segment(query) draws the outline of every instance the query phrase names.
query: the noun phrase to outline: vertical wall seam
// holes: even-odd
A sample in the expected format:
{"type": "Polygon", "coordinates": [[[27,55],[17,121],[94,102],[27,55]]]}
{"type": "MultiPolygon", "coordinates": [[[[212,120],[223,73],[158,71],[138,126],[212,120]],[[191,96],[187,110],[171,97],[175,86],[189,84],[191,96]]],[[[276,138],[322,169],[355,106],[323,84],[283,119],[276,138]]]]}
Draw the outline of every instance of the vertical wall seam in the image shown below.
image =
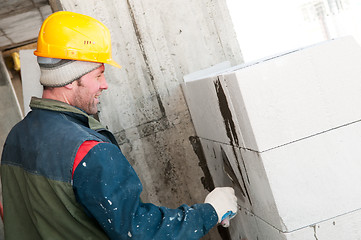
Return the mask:
{"type": "Polygon", "coordinates": [[[145,54],[145,49],[144,45],[138,26],[136,21],[134,12],[129,0],[127,0],[127,3],[132,23],[135,33],[144,61],[146,65],[147,71],[149,75],[153,88],[156,94],[157,101],[161,112],[162,113],[162,117],[166,117],[166,114],[164,106],[159,93],[156,87],[154,82],[155,80],[154,76],[151,70],[150,64],[146,52],[145,54]]]}
{"type": "Polygon", "coordinates": [[[61,0],[48,0],[49,4],[53,13],[54,12],[65,10],[60,1],[61,0]]]}
{"type": "Polygon", "coordinates": [[[6,38],[12,43],[10,44],[14,44],[14,43],[11,38],[8,37],[2,28],[0,28],[0,31],[4,36],[6,38]]]}

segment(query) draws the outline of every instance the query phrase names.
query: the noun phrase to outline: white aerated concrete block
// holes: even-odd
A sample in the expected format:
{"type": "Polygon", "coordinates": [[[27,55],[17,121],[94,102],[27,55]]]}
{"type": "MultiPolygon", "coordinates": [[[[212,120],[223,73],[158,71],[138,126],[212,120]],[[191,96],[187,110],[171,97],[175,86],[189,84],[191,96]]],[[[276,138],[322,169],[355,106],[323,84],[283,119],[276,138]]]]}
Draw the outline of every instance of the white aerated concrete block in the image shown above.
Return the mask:
{"type": "Polygon", "coordinates": [[[234,186],[238,199],[238,203],[241,208],[239,214],[232,220],[230,228],[232,239],[287,240],[312,240],[317,233],[318,240],[359,239],[354,237],[361,231],[361,223],[353,214],[361,209],[361,193],[357,190],[361,184],[360,164],[361,148],[357,147],[361,139],[361,121],[353,124],[335,129],[261,153],[235,147],[217,142],[201,139],[202,145],[210,172],[212,176],[215,186],[234,186]],[[235,175],[232,182],[225,168],[225,160],[229,163],[235,175]],[[333,232],[342,231],[338,235],[343,237],[335,239],[323,229],[331,228],[333,232]],[[341,216],[348,220],[331,220],[341,216]],[[236,180],[242,190],[237,187],[236,180]],[[225,158],[220,149],[224,150],[225,158]],[[340,222],[334,225],[333,221],[340,222]],[[350,232],[343,231],[348,228],[350,232]]]}
{"type": "Polygon", "coordinates": [[[195,127],[197,135],[202,138],[233,145],[236,146],[244,146],[243,141],[239,126],[238,120],[234,117],[234,111],[227,90],[223,88],[223,76],[218,77],[212,77],[204,79],[192,81],[184,84],[183,87],[188,106],[191,114],[193,123],[195,127]]]}
{"type": "MultiPolygon", "coordinates": [[[[238,238],[232,233],[232,239],[249,240],[324,240],[361,240],[361,210],[359,210],[317,223],[291,232],[282,232],[260,219],[256,216],[244,210],[239,211],[240,217],[244,222],[246,231],[238,234],[238,238]]],[[[233,223],[231,220],[231,227],[233,223]]]]}
{"type": "Polygon", "coordinates": [[[214,77],[207,77],[186,83],[184,89],[187,101],[198,136],[204,138],[250,149],[260,152],[332,129],[361,119],[361,111],[352,110],[361,108],[361,48],[351,36],[329,41],[251,64],[238,66],[228,69],[214,77]]]}
{"type": "Polygon", "coordinates": [[[231,186],[235,188],[239,205],[270,225],[284,232],[291,232],[326,220],[361,208],[361,192],[357,190],[361,184],[360,163],[361,149],[357,146],[361,141],[361,121],[353,124],[335,129],[261,153],[256,152],[212,141],[201,139],[208,167],[212,176],[215,186],[231,186]],[[235,176],[231,182],[225,166],[227,161],[235,176]]]}
{"type": "Polygon", "coordinates": [[[352,37],[346,37],[316,45],[293,52],[248,66],[224,75],[225,88],[227,88],[235,114],[245,141],[245,147],[260,152],[332,129],[361,119],[361,112],[354,109],[361,109],[361,48],[352,37]]]}
{"type": "MultiPolygon", "coordinates": [[[[271,189],[279,214],[283,226],[279,229],[288,232],[343,214],[360,209],[361,209],[361,192],[358,190],[361,185],[361,176],[360,172],[361,166],[360,158],[361,154],[361,148],[358,146],[361,141],[361,121],[353,124],[336,129],[264,152],[259,155],[262,160],[271,189]]],[[[255,213],[260,216],[261,213],[255,213]]]]}
{"type": "Polygon", "coordinates": [[[322,240],[351,240],[349,239],[357,240],[361,240],[361,209],[353,212],[349,213],[333,218],[321,223],[315,224],[313,227],[314,231],[315,239],[322,240]]]}

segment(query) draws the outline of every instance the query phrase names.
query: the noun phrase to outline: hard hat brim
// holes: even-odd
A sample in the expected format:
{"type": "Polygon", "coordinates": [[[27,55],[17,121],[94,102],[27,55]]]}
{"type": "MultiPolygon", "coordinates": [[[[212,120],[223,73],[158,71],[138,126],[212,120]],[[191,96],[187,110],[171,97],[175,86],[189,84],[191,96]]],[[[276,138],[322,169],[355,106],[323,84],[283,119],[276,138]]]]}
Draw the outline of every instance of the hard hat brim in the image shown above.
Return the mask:
{"type": "Polygon", "coordinates": [[[118,68],[122,68],[121,67],[118,63],[111,59],[112,60],[109,60],[106,62],[105,63],[118,68]]]}

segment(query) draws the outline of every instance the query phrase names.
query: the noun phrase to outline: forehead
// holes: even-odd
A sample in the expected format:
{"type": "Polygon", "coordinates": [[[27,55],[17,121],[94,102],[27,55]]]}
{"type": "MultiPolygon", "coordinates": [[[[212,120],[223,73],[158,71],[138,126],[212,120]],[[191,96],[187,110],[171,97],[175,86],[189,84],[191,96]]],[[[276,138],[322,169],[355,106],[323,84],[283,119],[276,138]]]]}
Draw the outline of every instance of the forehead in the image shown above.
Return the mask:
{"type": "Polygon", "coordinates": [[[98,75],[103,73],[105,69],[105,67],[103,63],[102,65],[90,72],[82,76],[80,79],[85,80],[90,78],[90,79],[94,78],[98,75]]]}
{"type": "Polygon", "coordinates": [[[104,72],[105,68],[104,64],[101,64],[103,65],[99,65],[101,66],[88,73],[83,76],[92,76],[100,74],[104,72]]]}
{"type": "Polygon", "coordinates": [[[101,66],[91,72],[100,73],[104,72],[105,68],[104,64],[101,65],[101,66]]]}

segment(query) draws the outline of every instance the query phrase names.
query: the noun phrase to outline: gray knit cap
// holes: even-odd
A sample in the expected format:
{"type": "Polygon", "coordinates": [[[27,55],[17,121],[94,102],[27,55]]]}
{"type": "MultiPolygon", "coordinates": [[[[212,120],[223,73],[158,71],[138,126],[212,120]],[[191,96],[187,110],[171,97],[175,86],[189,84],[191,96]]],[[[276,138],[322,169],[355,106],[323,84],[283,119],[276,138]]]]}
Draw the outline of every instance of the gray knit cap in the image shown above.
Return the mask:
{"type": "Polygon", "coordinates": [[[40,82],[43,86],[54,87],[59,87],[64,86],[78,79],[84,75],[96,69],[102,65],[101,63],[72,60],[60,59],[52,58],[36,57],[41,71],[40,82]]]}

